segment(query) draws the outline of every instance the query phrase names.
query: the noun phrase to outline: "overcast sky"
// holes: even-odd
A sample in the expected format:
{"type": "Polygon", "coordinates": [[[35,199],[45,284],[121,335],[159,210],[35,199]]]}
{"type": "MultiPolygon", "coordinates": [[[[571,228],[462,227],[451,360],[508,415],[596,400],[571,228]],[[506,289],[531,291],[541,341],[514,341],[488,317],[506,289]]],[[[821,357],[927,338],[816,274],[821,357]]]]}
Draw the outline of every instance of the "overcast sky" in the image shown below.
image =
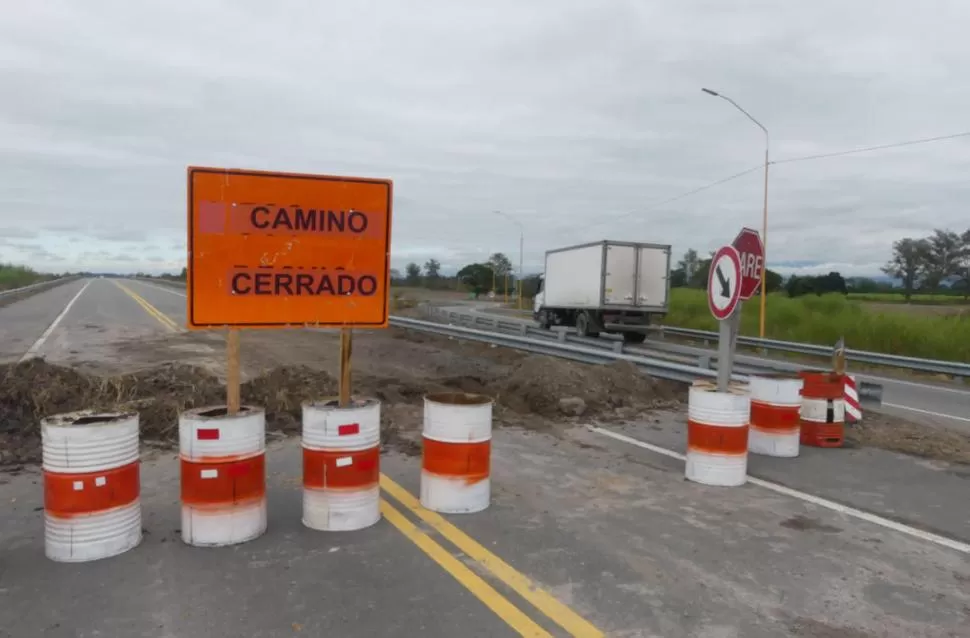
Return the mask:
{"type": "MultiPolygon", "coordinates": [[[[732,97],[768,127],[776,160],[970,130],[969,2],[871,0],[792,2],[550,0],[405,2],[260,1],[41,0],[4,4],[0,21],[0,261],[19,261],[44,270],[178,271],[185,261],[185,168],[188,164],[385,177],[395,180],[393,266],[433,258],[454,267],[502,250],[518,263],[518,229],[490,211],[498,209],[520,220],[526,232],[525,270],[539,269],[545,249],[606,238],[671,243],[678,255],[690,246],[705,252],[730,241],[744,224],[760,228],[763,173],[757,172],[662,207],[656,203],[763,162],[764,134],[728,103],[700,92],[705,85],[732,97]]],[[[773,165],[770,181],[768,264],[785,272],[837,268],[845,274],[876,274],[894,239],[946,227],[962,231],[970,225],[970,137],[836,159],[773,165]]]]}

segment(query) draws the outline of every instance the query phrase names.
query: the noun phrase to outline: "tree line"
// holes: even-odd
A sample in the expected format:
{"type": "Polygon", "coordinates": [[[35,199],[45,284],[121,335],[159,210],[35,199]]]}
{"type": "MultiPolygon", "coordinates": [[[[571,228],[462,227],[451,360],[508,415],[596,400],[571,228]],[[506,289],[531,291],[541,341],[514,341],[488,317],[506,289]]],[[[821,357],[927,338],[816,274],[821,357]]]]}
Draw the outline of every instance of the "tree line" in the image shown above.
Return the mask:
{"type": "Polygon", "coordinates": [[[903,293],[908,300],[914,292],[925,292],[936,293],[945,287],[962,293],[965,300],[970,294],[970,228],[961,234],[947,229],[935,229],[930,236],[922,238],[907,237],[893,243],[892,259],[882,268],[884,273],[901,281],[903,293]]]}
{"type": "MultiPolygon", "coordinates": [[[[408,263],[403,273],[396,269],[391,270],[392,283],[397,285],[435,289],[463,289],[472,292],[476,297],[493,291],[497,294],[513,294],[517,284],[511,260],[503,253],[495,252],[486,261],[468,264],[459,269],[454,276],[442,275],[440,262],[431,258],[422,266],[415,262],[408,263]]],[[[538,286],[538,274],[523,278],[523,295],[529,297],[534,295],[538,286]]]]}
{"type": "MultiPolygon", "coordinates": [[[[784,290],[789,296],[794,297],[810,294],[847,293],[849,289],[849,283],[837,272],[831,272],[825,275],[815,276],[791,276],[787,280],[780,274],[770,269],[765,269],[764,284],[768,293],[776,292],[784,290]]],[[[701,258],[695,249],[689,249],[671,272],[671,287],[706,289],[708,281],[713,252],[706,258],[701,258]]]]}

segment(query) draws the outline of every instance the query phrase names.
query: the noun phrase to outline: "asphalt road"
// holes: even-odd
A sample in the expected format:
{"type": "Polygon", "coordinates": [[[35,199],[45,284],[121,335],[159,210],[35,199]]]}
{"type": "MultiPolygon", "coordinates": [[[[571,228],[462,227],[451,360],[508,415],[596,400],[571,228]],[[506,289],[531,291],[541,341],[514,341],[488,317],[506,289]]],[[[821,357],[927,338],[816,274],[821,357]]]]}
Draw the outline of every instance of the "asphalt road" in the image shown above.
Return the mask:
{"type": "MultiPolygon", "coordinates": [[[[913,379],[903,379],[871,374],[855,373],[857,380],[883,384],[883,405],[875,410],[916,422],[949,428],[970,433],[970,388],[962,387],[952,383],[934,383],[913,379]]],[[[658,342],[651,344],[649,340],[642,348],[644,354],[674,350],[696,365],[696,361],[700,356],[716,354],[716,347],[710,349],[680,344],[675,345],[658,342]]],[[[443,309],[463,314],[496,317],[495,313],[479,307],[468,305],[453,305],[443,309]]],[[[738,364],[771,363],[773,359],[744,354],[737,357],[738,364]]],[[[502,320],[515,321],[531,325],[537,325],[531,319],[508,314],[501,314],[502,320]]]]}
{"type": "MultiPolygon", "coordinates": [[[[63,565],[43,558],[42,481],[36,469],[0,475],[0,497],[6,512],[0,519],[0,636],[349,636],[435,636],[594,635],[710,638],[970,636],[970,516],[966,507],[966,468],[875,450],[805,450],[797,460],[751,458],[750,471],[764,482],[737,488],[710,488],[684,481],[683,462],[669,456],[683,449],[683,414],[665,412],[602,432],[577,421],[554,433],[496,429],[492,456],[493,500],[485,513],[439,519],[417,506],[420,459],[390,451],[382,457],[385,518],[371,529],[343,534],[314,533],[300,524],[300,448],[297,439],[273,442],[268,448],[269,531],[254,542],[222,549],[189,548],[179,540],[179,469],[175,454],[147,452],[142,465],[143,543],[123,556],[87,564],[63,565]]],[[[179,331],[184,321],[185,293],[153,284],[98,279],[68,284],[0,310],[0,356],[15,361],[28,352],[69,363],[118,357],[118,342],[134,353],[139,343],[179,331]]]]}

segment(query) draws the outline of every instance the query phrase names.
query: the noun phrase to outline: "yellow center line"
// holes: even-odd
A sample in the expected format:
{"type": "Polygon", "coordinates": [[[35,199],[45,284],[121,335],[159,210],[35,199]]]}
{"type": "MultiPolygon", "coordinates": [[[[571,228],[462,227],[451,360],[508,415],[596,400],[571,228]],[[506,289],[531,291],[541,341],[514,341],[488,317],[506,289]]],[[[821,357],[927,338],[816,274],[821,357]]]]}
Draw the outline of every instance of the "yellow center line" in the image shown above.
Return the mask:
{"type": "Polygon", "coordinates": [[[591,637],[601,637],[605,634],[564,604],[542,589],[529,578],[515,569],[435,512],[425,509],[413,495],[382,473],[379,478],[382,489],[448,540],[469,557],[476,561],[490,573],[525,599],[572,636],[591,637]]]}
{"type": "Polygon", "coordinates": [[[180,330],[178,325],[171,319],[139,295],[116,280],[114,283],[137,303],[150,315],[156,319],[169,330],[176,333],[180,330]]]}
{"type": "Polygon", "coordinates": [[[481,601],[521,636],[538,637],[547,637],[552,638],[550,634],[504,597],[490,585],[419,528],[385,500],[381,499],[380,507],[384,518],[481,601]]]}

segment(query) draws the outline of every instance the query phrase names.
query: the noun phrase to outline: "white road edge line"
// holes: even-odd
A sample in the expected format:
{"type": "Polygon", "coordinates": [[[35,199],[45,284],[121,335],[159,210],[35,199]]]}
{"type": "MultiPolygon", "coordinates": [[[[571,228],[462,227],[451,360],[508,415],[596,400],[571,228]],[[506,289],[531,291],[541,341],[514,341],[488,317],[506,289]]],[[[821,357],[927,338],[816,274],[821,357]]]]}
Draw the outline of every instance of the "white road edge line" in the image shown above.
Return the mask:
{"type": "Polygon", "coordinates": [[[880,407],[886,407],[907,410],[941,418],[962,421],[970,423],[970,418],[929,411],[927,410],[889,403],[882,403],[880,407]]]}
{"type": "Polygon", "coordinates": [[[135,283],[144,285],[147,287],[154,288],[178,296],[185,298],[187,296],[186,293],[178,292],[178,291],[154,284],[151,284],[140,280],[133,279],[129,280],[130,281],[135,283]]]}
{"type": "Polygon", "coordinates": [[[39,338],[38,338],[18,362],[23,362],[36,356],[52,333],[67,314],[76,301],[93,281],[89,279],[81,289],[67,304],[39,338]]]}
{"type": "Polygon", "coordinates": [[[896,384],[917,387],[937,391],[961,394],[970,395],[970,389],[963,389],[930,384],[879,376],[875,376],[866,374],[855,374],[850,369],[850,374],[853,374],[859,380],[870,380],[884,384],[896,384]]]}
{"type": "MultiPolygon", "coordinates": [[[[775,492],[861,520],[966,554],[970,554],[970,544],[918,529],[892,520],[819,497],[748,475],[748,482],[775,492]]],[[[596,426],[588,426],[591,431],[610,437],[616,440],[643,448],[674,459],[685,460],[685,456],[672,450],[641,441],[631,437],[596,426]]]]}

